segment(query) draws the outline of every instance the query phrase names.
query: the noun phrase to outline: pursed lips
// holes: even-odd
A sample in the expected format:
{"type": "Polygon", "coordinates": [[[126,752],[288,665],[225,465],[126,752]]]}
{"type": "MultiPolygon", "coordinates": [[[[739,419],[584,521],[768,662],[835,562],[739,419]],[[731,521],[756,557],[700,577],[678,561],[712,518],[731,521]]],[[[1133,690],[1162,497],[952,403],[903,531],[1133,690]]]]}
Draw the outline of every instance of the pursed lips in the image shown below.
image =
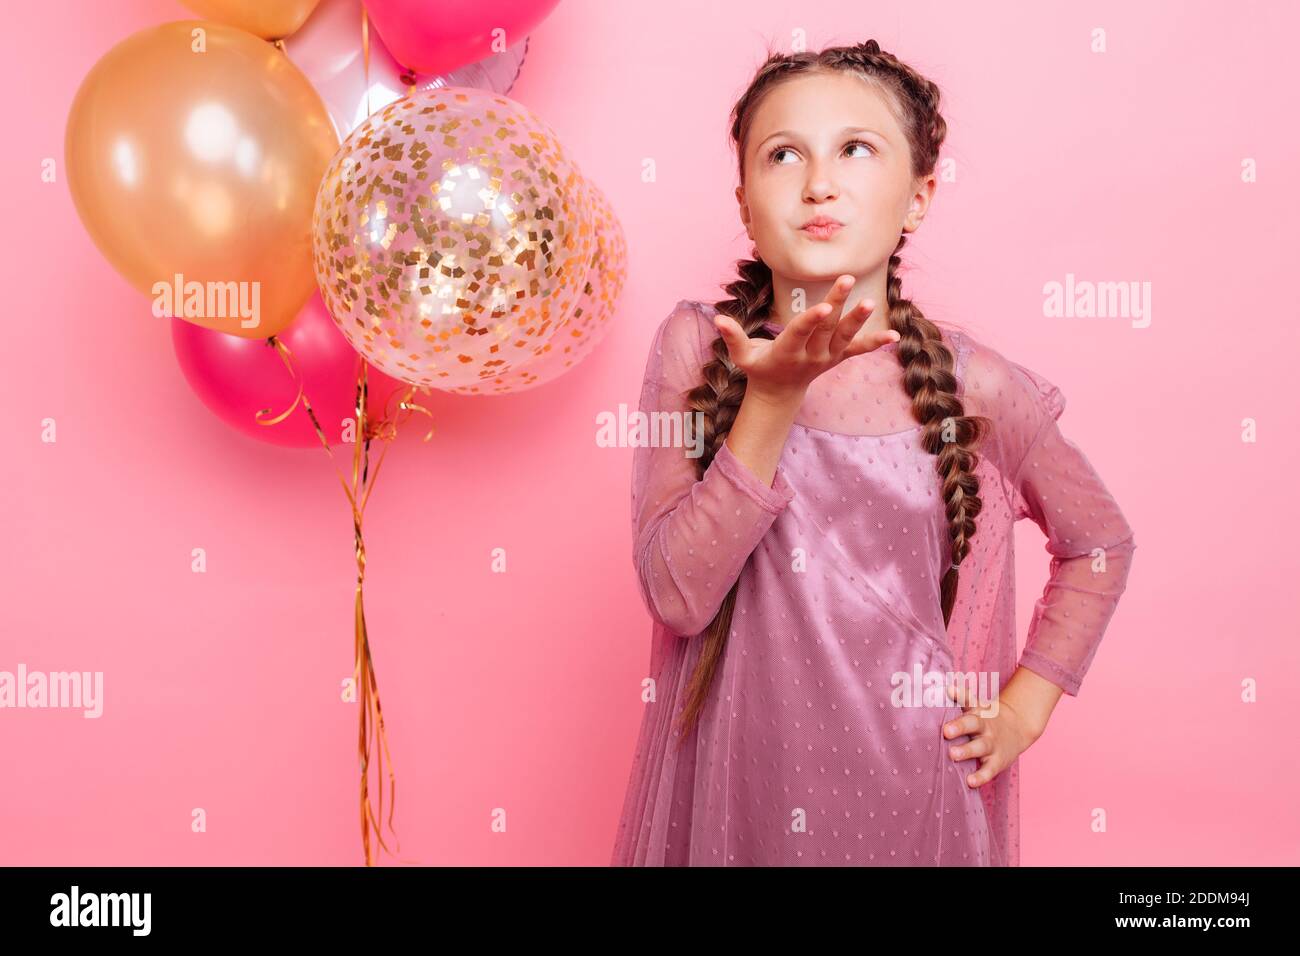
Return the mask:
{"type": "Polygon", "coordinates": [[[823,239],[829,238],[842,228],[843,224],[833,220],[815,220],[801,227],[801,231],[810,236],[823,239]]]}

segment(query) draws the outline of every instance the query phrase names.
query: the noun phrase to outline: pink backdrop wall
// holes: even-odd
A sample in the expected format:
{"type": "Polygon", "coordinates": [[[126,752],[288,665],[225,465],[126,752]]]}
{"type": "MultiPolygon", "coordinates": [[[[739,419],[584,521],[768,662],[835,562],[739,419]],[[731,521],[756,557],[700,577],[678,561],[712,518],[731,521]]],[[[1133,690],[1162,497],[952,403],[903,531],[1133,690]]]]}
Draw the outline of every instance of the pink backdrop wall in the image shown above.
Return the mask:
{"type": "MultiPolygon", "coordinates": [[[[770,41],[787,48],[794,28],[814,47],[872,37],[929,73],[945,91],[955,181],[942,182],[925,229],[909,243],[907,288],[931,316],[952,319],[1060,385],[1069,401],[1062,425],[1104,475],[1141,541],[1133,577],[1080,697],[1062,699],[1046,735],[1024,757],[1024,864],[1300,864],[1289,719],[1297,669],[1294,509],[1296,305],[1291,284],[1300,218],[1300,144],[1285,72],[1299,18],[1289,5],[1266,3],[896,3],[661,0],[651,5],[565,0],[536,33],[514,96],[549,121],[618,211],[629,238],[630,271],[616,327],[587,363],[553,385],[514,397],[432,399],[438,434],[424,446],[412,427],[391,451],[367,517],[367,609],[397,781],[396,827],[404,857],[435,864],[606,864],[630,764],[650,628],[630,567],[629,449],[596,446],[595,414],[636,402],[650,334],[679,298],[713,298],[746,246],[735,208],[725,117],[770,41]],[[1072,274],[1079,280],[1152,283],[1152,321],[1045,317],[1042,286],[1072,274]],[[491,550],[507,549],[508,573],[491,573],[491,550]],[[1106,809],[1108,832],[1091,831],[1093,808],[1106,809]],[[490,829],[496,807],[507,810],[507,833],[490,829]],[[1258,703],[1242,702],[1244,680],[1258,682],[1258,703]],[[1258,441],[1242,441],[1245,418],[1258,422],[1258,441]],[[1095,29],[1105,30],[1107,52],[1090,52],[1095,29]],[[643,159],[655,160],[657,181],[641,181],[643,159]],[[1246,159],[1257,163],[1258,182],[1241,181],[1246,159]]],[[[0,710],[0,864],[357,864],[356,705],[339,701],[339,683],[351,673],[353,561],[348,510],[323,450],[283,451],[235,435],[197,403],[176,367],[165,321],[104,262],[80,226],[62,172],[64,120],[81,77],[118,38],[188,12],[170,0],[50,1],[8,9],[0,62],[8,111],[3,171],[6,414],[0,418],[7,493],[0,669],[103,671],[105,706],[98,720],[68,710],[0,710]],[[191,573],[192,548],[207,549],[208,573],[191,573]],[[59,160],[58,183],[40,182],[44,158],[59,160]],[[190,832],[193,808],[207,811],[207,833],[190,832]],[[57,443],[40,441],[45,418],[57,421],[57,443]]],[[[1048,571],[1041,532],[1020,524],[1020,636],[1048,571]]]]}

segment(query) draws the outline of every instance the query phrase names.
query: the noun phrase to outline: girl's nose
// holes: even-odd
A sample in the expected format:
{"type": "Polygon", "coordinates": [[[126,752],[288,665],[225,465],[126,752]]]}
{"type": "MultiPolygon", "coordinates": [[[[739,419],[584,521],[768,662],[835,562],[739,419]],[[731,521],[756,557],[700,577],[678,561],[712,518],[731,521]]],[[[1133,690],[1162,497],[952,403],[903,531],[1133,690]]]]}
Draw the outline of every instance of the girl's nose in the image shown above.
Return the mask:
{"type": "Polygon", "coordinates": [[[823,202],[835,198],[837,192],[837,188],[831,179],[816,167],[811,167],[805,185],[804,198],[809,201],[823,202]]]}

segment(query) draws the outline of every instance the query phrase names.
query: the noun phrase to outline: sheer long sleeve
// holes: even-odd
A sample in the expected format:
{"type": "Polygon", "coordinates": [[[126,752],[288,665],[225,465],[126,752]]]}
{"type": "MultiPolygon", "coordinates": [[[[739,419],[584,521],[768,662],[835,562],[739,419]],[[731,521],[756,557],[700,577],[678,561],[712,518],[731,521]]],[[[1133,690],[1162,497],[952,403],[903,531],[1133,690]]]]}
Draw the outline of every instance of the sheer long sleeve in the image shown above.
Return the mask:
{"type": "Polygon", "coordinates": [[[1050,560],[1048,580],[1032,614],[1019,664],[1056,684],[1069,694],[1076,696],[1127,583],[1135,547],[1135,535],[1116,502],[1081,449],[1062,434],[1058,422],[1066,402],[1059,388],[1033,371],[1008,360],[984,345],[972,354],[966,389],[974,400],[974,412],[991,416],[997,438],[987,447],[1010,486],[1017,520],[1028,517],[1044,532],[1050,560]]]}
{"type": "Polygon", "coordinates": [[[651,615],[678,636],[693,636],[708,626],[760,540],[795,495],[779,466],[769,487],[722,444],[701,479],[695,469],[702,450],[698,414],[689,410],[685,393],[700,384],[708,346],[717,333],[690,302],[681,301],[657,329],[647,361],[639,408],[641,433],[634,451],[632,485],[633,560],[643,601],[651,615]]]}

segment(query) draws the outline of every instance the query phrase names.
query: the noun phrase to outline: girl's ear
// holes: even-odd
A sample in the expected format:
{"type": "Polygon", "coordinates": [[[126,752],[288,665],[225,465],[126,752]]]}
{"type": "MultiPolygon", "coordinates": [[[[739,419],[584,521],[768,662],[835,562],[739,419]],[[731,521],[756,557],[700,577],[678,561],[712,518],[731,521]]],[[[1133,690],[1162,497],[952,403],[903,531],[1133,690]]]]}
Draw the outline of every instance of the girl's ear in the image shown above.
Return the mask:
{"type": "Polygon", "coordinates": [[[937,186],[936,175],[932,173],[927,176],[916,181],[915,190],[904,223],[904,232],[911,232],[917,229],[925,217],[937,186]]]}
{"type": "Polygon", "coordinates": [[[754,238],[750,221],[750,214],[744,196],[744,186],[737,186],[735,192],[736,198],[739,205],[740,217],[746,229],[749,238],[752,242],[754,238]]]}

